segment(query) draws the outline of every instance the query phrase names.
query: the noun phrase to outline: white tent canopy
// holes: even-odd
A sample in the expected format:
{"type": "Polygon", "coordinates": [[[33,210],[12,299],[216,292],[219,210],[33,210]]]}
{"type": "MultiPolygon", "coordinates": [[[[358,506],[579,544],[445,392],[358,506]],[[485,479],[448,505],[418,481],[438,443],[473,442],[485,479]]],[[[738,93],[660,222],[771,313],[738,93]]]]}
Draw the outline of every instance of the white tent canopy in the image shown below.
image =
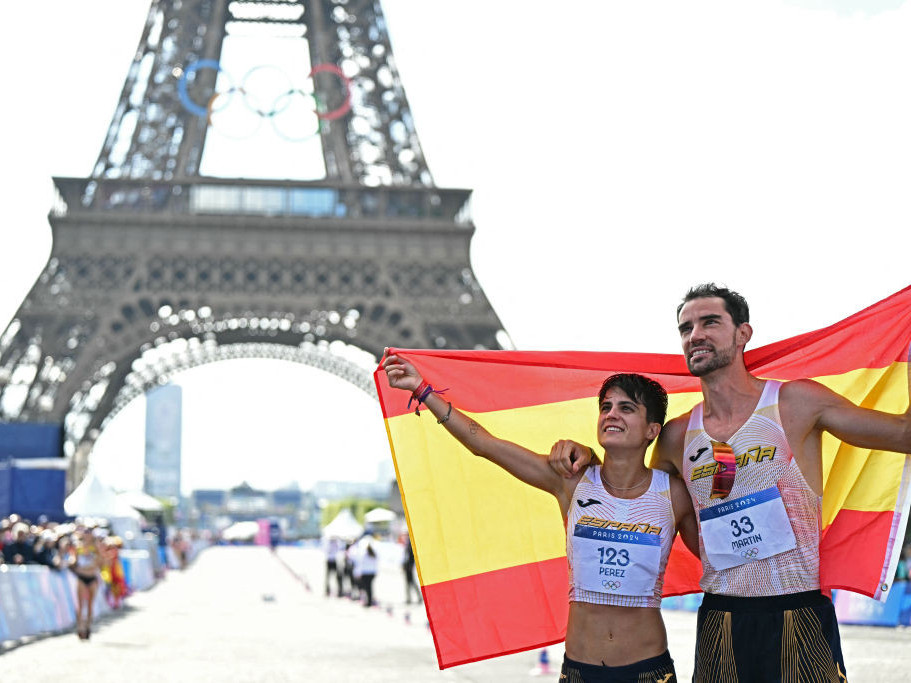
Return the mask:
{"type": "Polygon", "coordinates": [[[396,519],[396,514],[391,510],[384,508],[374,508],[367,512],[364,517],[365,522],[372,523],[379,523],[390,522],[396,519]]]}
{"type": "Polygon", "coordinates": [[[348,540],[353,540],[359,537],[363,532],[363,527],[356,520],[350,510],[343,508],[332,521],[323,528],[322,535],[325,538],[336,538],[348,540]]]}
{"type": "Polygon", "coordinates": [[[135,509],[144,512],[161,512],[164,508],[162,503],[155,498],[141,491],[125,491],[117,494],[118,500],[123,502],[135,509]]]}
{"type": "Polygon", "coordinates": [[[255,521],[239,521],[231,525],[222,531],[222,539],[229,541],[248,541],[253,540],[259,531],[259,524],[255,521]]]}
{"type": "Polygon", "coordinates": [[[64,501],[64,509],[67,514],[73,516],[106,518],[110,520],[121,518],[125,518],[137,520],[141,517],[140,513],[124,501],[120,500],[114,490],[102,483],[90,469],[84,479],[64,501]]]}
{"type": "Polygon", "coordinates": [[[69,516],[104,518],[108,521],[113,532],[126,540],[139,536],[141,514],[117,496],[113,489],[103,484],[90,469],[85,478],[64,501],[64,510],[69,516]]]}

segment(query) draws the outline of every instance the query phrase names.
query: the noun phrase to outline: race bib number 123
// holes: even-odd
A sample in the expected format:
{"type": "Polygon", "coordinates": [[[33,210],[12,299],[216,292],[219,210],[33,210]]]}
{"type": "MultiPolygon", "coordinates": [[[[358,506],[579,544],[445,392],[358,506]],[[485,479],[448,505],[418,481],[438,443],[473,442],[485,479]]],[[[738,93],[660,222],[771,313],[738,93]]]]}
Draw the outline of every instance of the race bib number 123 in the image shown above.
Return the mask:
{"type": "Polygon", "coordinates": [[[654,592],[661,555],[660,536],[652,534],[600,529],[576,525],[573,537],[573,576],[575,585],[585,590],[631,596],[650,596],[654,592]]]}

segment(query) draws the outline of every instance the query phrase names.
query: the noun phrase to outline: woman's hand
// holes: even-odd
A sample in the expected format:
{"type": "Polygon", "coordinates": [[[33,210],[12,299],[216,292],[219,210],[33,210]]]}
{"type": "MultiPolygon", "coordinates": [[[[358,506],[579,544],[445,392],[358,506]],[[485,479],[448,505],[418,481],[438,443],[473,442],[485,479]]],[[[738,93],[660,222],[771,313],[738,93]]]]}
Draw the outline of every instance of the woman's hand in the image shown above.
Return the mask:
{"type": "Polygon", "coordinates": [[[386,373],[390,387],[407,391],[412,392],[419,387],[423,380],[421,376],[413,365],[405,360],[395,355],[389,355],[383,361],[382,366],[386,373]]]}

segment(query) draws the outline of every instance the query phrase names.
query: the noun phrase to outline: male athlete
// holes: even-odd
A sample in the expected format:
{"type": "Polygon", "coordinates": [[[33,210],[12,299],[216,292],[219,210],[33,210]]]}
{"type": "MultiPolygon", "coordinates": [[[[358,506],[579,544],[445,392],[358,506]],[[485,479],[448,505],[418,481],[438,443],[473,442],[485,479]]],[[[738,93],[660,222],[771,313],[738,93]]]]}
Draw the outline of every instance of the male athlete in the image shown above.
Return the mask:
{"type": "MultiPolygon", "coordinates": [[[[749,374],[742,353],[752,334],[747,303],[738,293],[708,283],[691,289],[678,308],[678,327],[688,370],[700,379],[704,401],[689,412],[668,422],[657,441],[654,466],[682,477],[693,500],[699,520],[704,598],[698,614],[694,681],[847,681],[832,601],[820,592],[819,568],[822,480],[821,438],[824,431],[856,447],[911,454],[911,409],[897,415],[861,408],[813,380],[763,381],[749,374]]],[[[555,443],[550,458],[552,466],[566,475],[586,466],[591,457],[589,448],[568,440],[555,443]]]]}

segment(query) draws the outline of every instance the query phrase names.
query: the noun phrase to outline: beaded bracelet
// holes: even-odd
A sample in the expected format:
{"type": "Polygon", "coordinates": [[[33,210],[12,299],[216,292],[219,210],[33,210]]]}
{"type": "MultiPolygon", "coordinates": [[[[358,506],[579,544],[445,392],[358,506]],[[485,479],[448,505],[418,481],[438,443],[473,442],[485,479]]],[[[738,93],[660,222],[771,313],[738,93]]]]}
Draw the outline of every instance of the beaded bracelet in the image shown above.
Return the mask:
{"type": "Polygon", "coordinates": [[[452,402],[447,402],[449,407],[446,415],[438,419],[437,422],[439,424],[443,424],[449,420],[452,412],[452,402]]]}

